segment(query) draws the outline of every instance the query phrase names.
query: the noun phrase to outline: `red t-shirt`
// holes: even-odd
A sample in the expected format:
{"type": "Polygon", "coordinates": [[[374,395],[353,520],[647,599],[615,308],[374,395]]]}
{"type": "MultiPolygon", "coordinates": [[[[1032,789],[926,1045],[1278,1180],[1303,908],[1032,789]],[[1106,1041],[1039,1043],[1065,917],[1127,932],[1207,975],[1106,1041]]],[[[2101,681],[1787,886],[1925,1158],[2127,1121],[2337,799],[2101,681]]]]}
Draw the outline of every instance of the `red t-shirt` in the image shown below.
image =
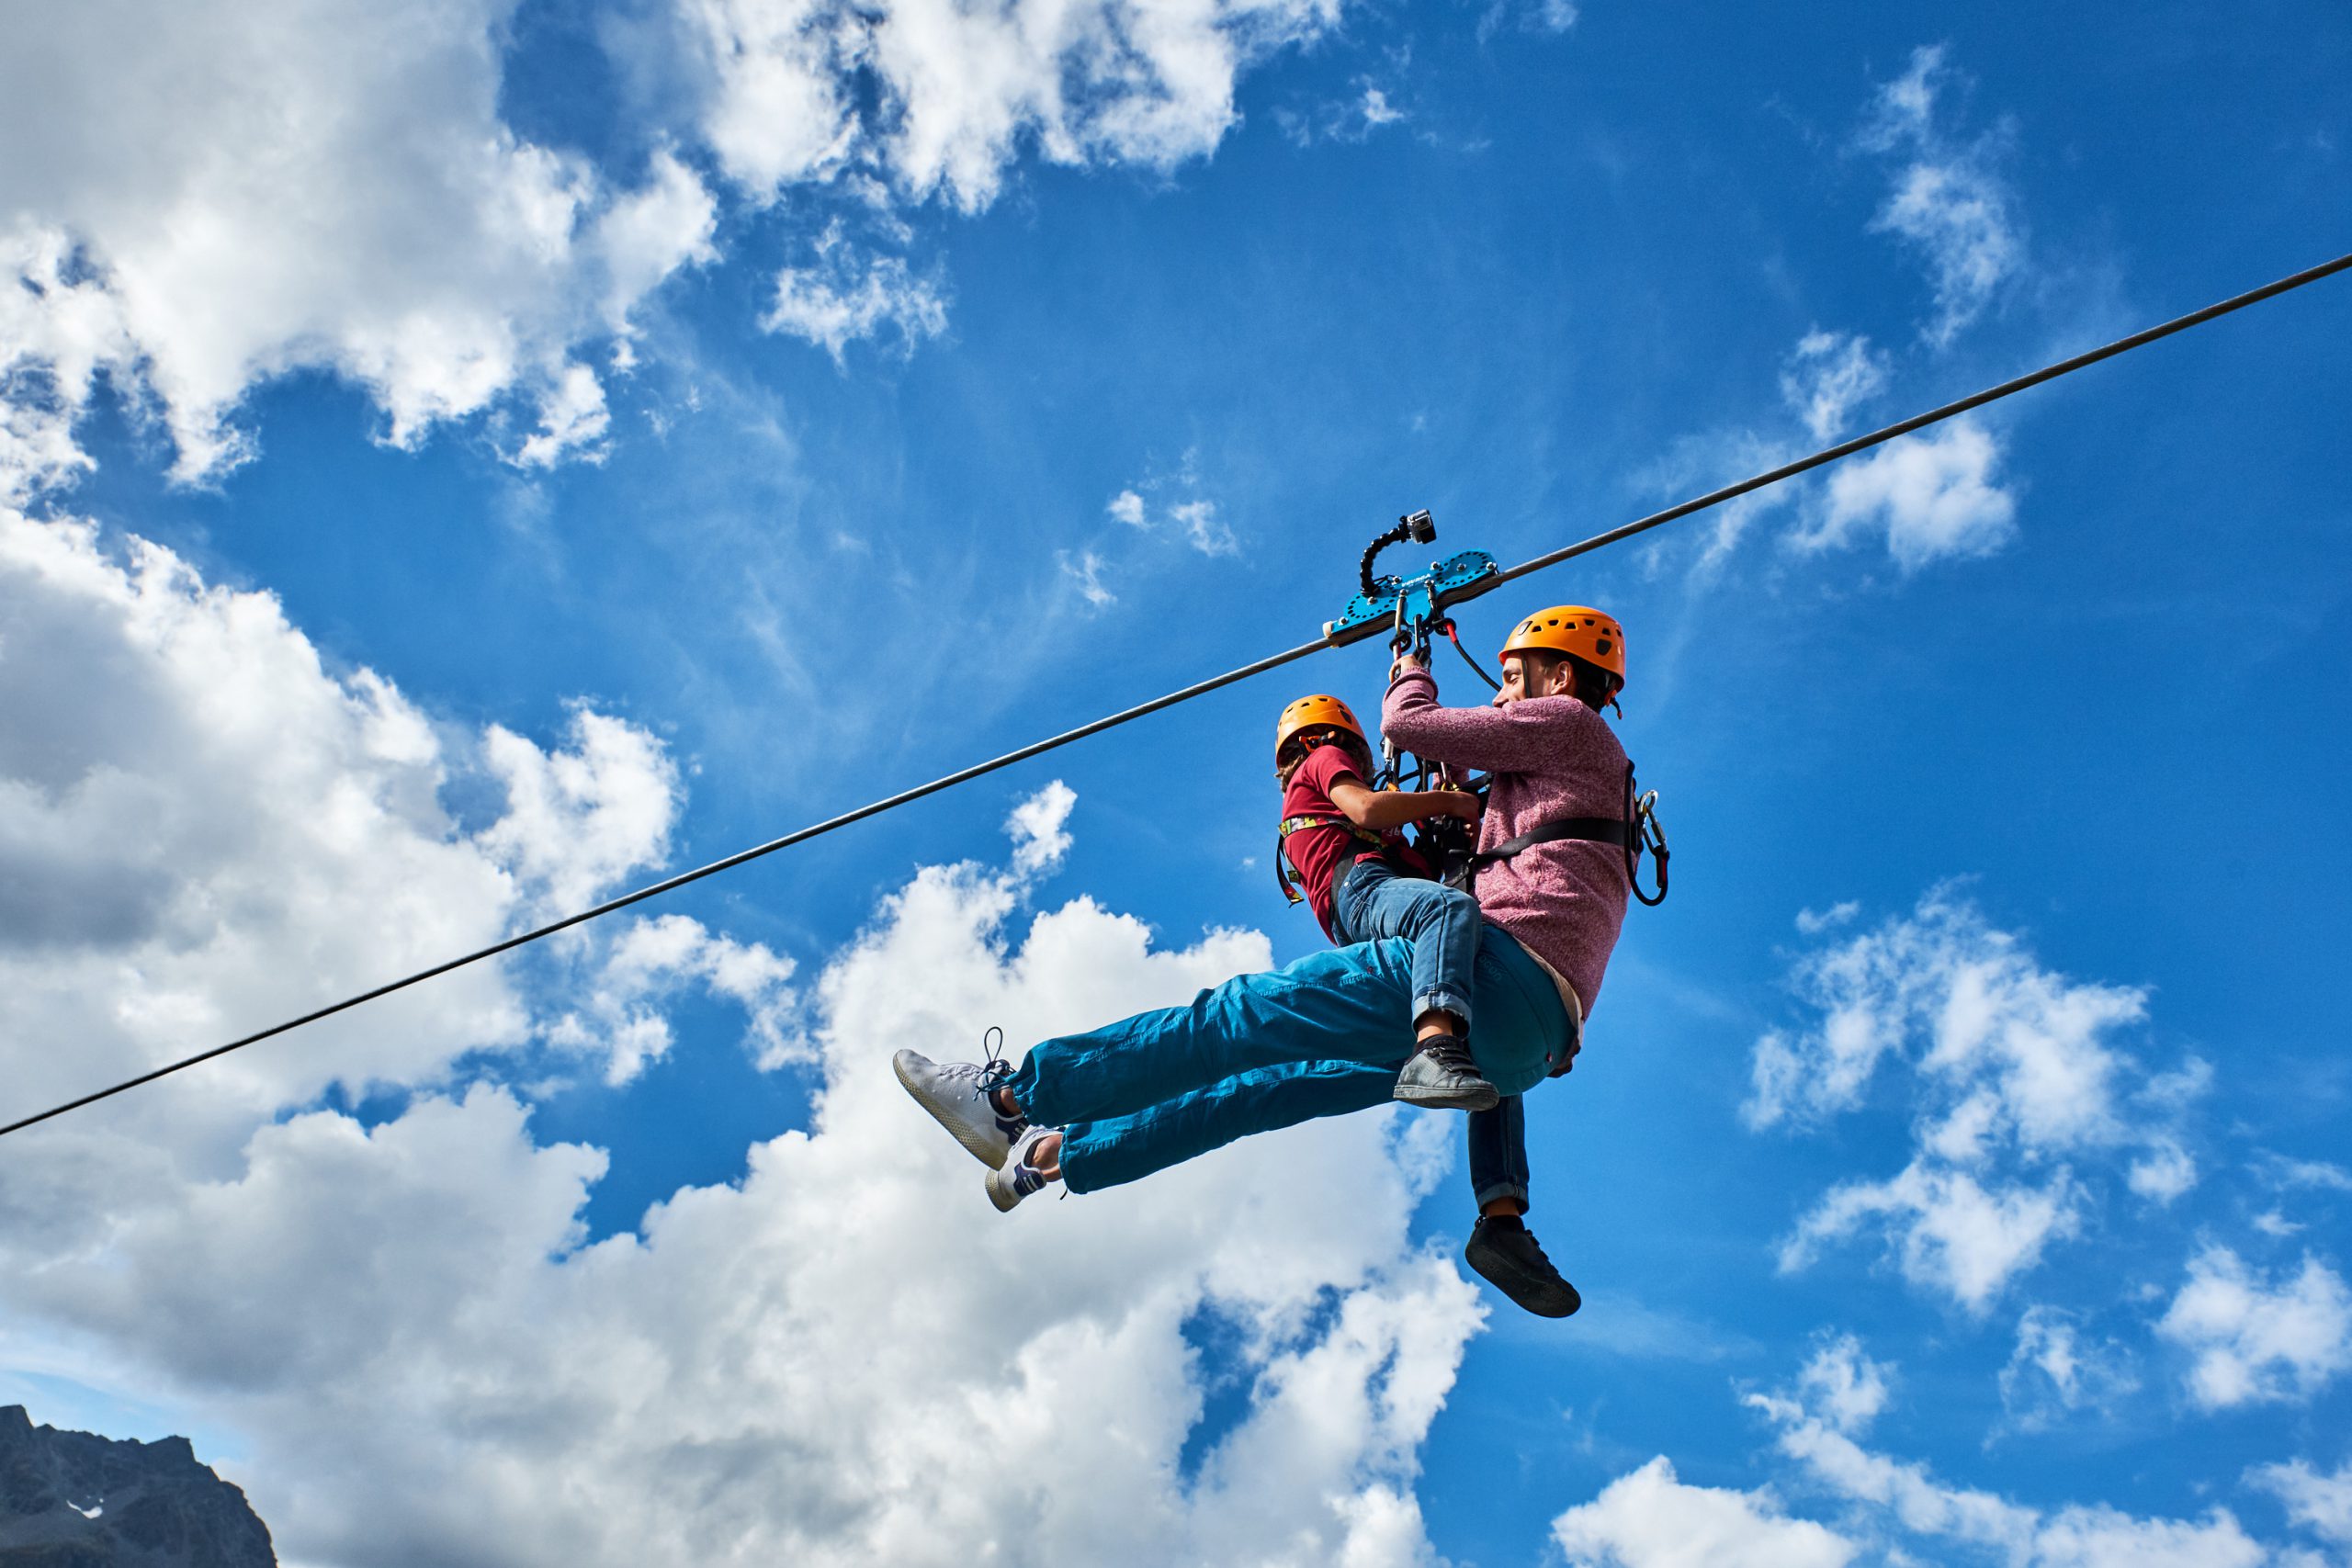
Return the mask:
{"type": "MultiPolygon", "coordinates": [[[[1362,847],[1362,840],[1348,827],[1318,826],[1300,829],[1283,838],[1283,847],[1297,874],[1302,889],[1327,937],[1339,940],[1333,930],[1334,874],[1343,857],[1362,847]]],[[[1292,775],[1283,796],[1283,820],[1301,816],[1344,818],[1329,793],[1337,782],[1349,778],[1370,788],[1344,747],[1329,742],[1313,750],[1292,775]]],[[[1409,856],[1402,832],[1393,829],[1382,835],[1384,841],[1409,856]]]]}

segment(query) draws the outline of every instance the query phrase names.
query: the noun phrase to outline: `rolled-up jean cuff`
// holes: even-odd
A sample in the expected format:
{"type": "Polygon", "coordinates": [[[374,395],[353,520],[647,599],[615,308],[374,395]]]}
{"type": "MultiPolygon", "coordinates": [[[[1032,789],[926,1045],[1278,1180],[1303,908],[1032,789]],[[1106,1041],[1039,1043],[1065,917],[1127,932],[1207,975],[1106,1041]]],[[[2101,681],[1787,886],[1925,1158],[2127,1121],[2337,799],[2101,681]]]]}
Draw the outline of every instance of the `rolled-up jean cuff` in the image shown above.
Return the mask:
{"type": "Polygon", "coordinates": [[[1531,1207],[1528,1189],[1524,1184],[1514,1182],[1500,1182],[1479,1188],[1474,1196],[1476,1206],[1482,1214],[1489,1203],[1505,1199],[1517,1200],[1523,1212],[1531,1207]]]}
{"type": "Polygon", "coordinates": [[[1461,1019],[1464,1029],[1468,1028],[1472,1014],[1468,1000],[1453,993],[1435,991],[1415,998],[1412,1006],[1412,1018],[1416,1022],[1432,1010],[1451,1013],[1461,1019]]]}

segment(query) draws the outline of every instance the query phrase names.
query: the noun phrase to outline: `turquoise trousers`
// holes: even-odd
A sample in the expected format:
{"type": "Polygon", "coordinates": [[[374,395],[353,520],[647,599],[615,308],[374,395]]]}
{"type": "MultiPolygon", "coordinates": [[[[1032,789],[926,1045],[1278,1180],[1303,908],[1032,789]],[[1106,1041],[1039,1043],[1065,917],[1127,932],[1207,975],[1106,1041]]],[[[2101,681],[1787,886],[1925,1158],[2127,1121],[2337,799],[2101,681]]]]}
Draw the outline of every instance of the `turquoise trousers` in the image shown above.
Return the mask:
{"type": "MultiPolygon", "coordinates": [[[[1091,1191],[1132,1181],[1247,1135],[1389,1103],[1397,1072],[1413,1051],[1411,943],[1394,938],[1318,953],[1273,972],[1238,977],[1201,993],[1190,1006],[1148,1011],[1095,1030],[1038,1043],[1007,1085],[1032,1122],[1064,1128],[1061,1171],[1070,1191],[1091,1191]]],[[[1568,1015],[1551,979],[1514,939],[1491,925],[1484,930],[1474,974],[1475,1031],[1471,1047],[1482,1072],[1504,1096],[1520,1094],[1542,1081],[1572,1044],[1568,1015]]]]}

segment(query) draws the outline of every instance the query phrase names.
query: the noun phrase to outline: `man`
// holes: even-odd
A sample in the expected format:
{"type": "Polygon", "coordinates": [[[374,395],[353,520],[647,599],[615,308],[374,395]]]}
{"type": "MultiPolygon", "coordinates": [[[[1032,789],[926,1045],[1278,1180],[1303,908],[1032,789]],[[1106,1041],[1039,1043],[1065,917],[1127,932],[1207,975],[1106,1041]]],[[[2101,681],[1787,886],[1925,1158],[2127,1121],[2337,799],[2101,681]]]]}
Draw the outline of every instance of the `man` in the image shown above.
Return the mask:
{"type": "MultiPolygon", "coordinates": [[[[1083,1192],[1131,1181],[1250,1134],[1370,1108],[1394,1098],[1414,1049],[1412,944],[1388,938],[1317,953],[1270,974],[1241,976],[1200,994],[1189,1007],[1156,1010],[1089,1032],[1039,1042],[1016,1071],[1005,1061],[941,1064],[902,1049],[893,1066],[910,1095],[990,1169],[986,1185],[992,1202],[1005,1212],[1055,1179],[1083,1192]]],[[[1610,617],[1583,606],[1558,606],[1523,620],[1502,652],[1506,683],[1490,710],[1438,707],[1433,679],[1412,660],[1398,660],[1384,715],[1384,731],[1419,756],[1491,773],[1476,886],[1486,917],[1470,987],[1478,1021],[1469,1050],[1480,1076],[1509,1098],[1568,1069],[1622,920],[1628,886],[1622,846],[1573,835],[1577,821],[1623,814],[1624,754],[1598,711],[1623,684],[1623,632],[1610,617]]],[[[1523,1156],[1517,1179],[1484,1195],[1470,1261],[1506,1290],[1539,1266],[1555,1316],[1575,1310],[1576,1297],[1524,1230],[1523,1156]]]]}

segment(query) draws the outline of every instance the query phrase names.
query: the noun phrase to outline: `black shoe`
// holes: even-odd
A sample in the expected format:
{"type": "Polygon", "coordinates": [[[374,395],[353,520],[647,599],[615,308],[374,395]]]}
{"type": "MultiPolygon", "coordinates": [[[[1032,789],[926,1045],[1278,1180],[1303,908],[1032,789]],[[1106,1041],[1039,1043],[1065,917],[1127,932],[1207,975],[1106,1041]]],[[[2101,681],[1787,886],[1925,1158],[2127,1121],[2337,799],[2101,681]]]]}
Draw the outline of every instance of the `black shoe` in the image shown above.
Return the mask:
{"type": "Polygon", "coordinates": [[[1521,1223],[1496,1225],[1490,1216],[1480,1216],[1464,1248],[1464,1261],[1521,1308],[1536,1315],[1556,1318],[1571,1315],[1580,1308],[1581,1299],[1575,1288],[1559,1273],[1532,1233],[1521,1223]]]}
{"type": "Polygon", "coordinates": [[[1400,1073],[1393,1098],[1421,1108],[1476,1111],[1492,1109],[1500,1100],[1496,1088],[1479,1074],[1465,1039],[1453,1035],[1437,1035],[1428,1038],[1400,1073]]]}

